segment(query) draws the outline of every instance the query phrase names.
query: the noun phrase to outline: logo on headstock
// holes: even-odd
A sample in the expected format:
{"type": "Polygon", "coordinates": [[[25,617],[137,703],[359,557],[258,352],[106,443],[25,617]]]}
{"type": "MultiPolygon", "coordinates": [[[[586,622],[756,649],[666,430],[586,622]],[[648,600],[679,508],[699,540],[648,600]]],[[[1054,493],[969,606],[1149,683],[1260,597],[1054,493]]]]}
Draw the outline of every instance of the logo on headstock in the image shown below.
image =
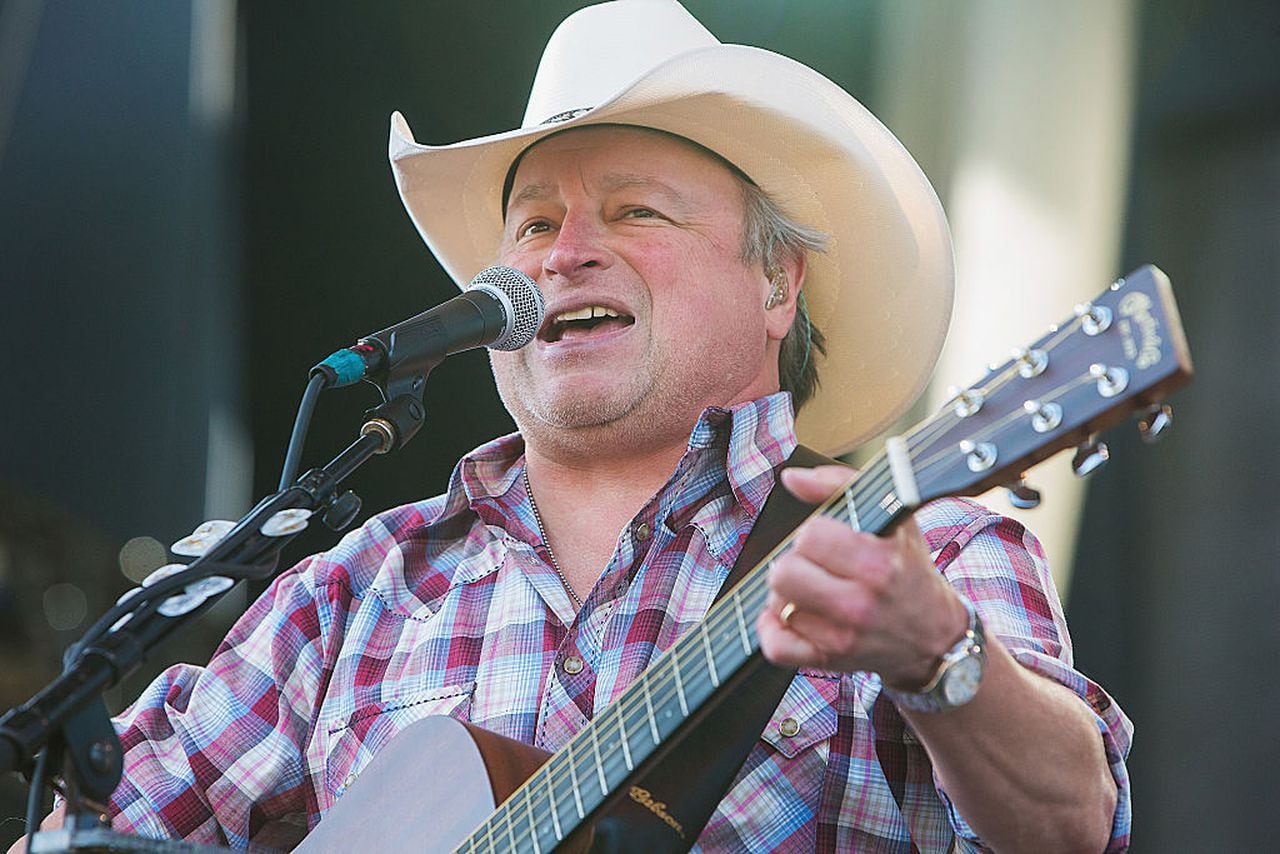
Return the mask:
{"type": "Polygon", "coordinates": [[[1134,362],[1137,369],[1148,369],[1160,362],[1162,340],[1159,333],[1159,323],[1151,313],[1152,299],[1147,294],[1135,291],[1125,295],[1119,303],[1118,310],[1122,318],[1118,324],[1123,340],[1124,355],[1129,361],[1134,362]]]}

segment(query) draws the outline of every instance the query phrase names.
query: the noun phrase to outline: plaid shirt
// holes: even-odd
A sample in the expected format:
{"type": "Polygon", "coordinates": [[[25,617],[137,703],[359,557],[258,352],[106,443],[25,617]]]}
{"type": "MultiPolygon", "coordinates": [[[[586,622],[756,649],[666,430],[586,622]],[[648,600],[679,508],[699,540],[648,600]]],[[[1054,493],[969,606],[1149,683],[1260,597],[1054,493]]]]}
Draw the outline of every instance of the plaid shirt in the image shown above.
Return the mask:
{"type": "MultiPolygon", "coordinates": [[[[206,668],[178,665],[164,672],[116,722],[125,750],[125,777],[111,804],[117,829],[240,846],[269,839],[283,825],[314,827],[377,752],[403,727],[428,715],[451,715],[551,751],[563,745],[709,609],[774,482],[770,471],[795,448],[789,397],[781,394],[733,408],[704,413],[673,476],[621,534],[614,555],[577,615],[547,557],[522,480],[523,442],[517,434],[484,445],[458,463],[446,495],[381,513],[325,554],[311,557],[280,576],[235,625],[206,668]],[[562,668],[569,655],[586,664],[576,675],[562,668]]],[[[704,850],[787,850],[927,851],[970,850],[981,844],[937,784],[924,749],[881,692],[875,674],[800,673],[698,843],[704,850]]],[[[1071,667],[1071,651],[1061,608],[1038,544],[1019,524],[965,500],[943,500],[916,514],[940,570],[981,612],[988,634],[998,636],[1021,663],[1071,688],[1092,706],[1120,792],[1111,848],[1124,849],[1129,837],[1129,793],[1124,762],[1132,727],[1107,694],[1071,667]]]]}

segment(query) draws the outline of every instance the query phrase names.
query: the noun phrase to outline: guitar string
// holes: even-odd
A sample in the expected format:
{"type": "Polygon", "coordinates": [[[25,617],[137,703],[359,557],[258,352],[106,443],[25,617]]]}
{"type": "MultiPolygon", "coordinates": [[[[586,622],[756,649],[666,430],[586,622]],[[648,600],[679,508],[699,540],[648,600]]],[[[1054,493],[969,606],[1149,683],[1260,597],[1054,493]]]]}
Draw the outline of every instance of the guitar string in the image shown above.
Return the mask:
{"type": "MultiPolygon", "coordinates": [[[[690,649],[706,639],[709,634],[714,634],[726,628],[725,623],[730,620],[728,608],[716,607],[705,621],[701,631],[689,634],[690,643],[673,647],[669,661],[660,661],[647,672],[653,675],[650,694],[655,687],[659,694],[658,706],[665,707],[672,697],[668,687],[675,681],[676,670],[687,670],[691,658],[702,658],[690,649]]],[[[500,832],[499,824],[505,824],[508,832],[512,832],[515,812],[523,806],[527,816],[531,811],[529,801],[535,792],[547,790],[546,781],[531,778],[525,791],[512,796],[501,810],[503,816],[495,815],[493,819],[503,819],[503,821],[494,821],[484,835],[491,838],[493,832],[500,832]]],[[[628,717],[634,718],[640,702],[628,691],[618,704],[603,711],[600,718],[589,728],[596,738],[601,728],[613,723],[617,725],[621,738],[624,732],[622,724],[628,717]]],[[[741,600],[747,596],[758,601],[751,604],[751,612],[755,612],[762,604],[767,592],[764,588],[765,571],[757,570],[744,583],[744,588],[748,581],[755,581],[754,585],[740,593],[735,606],[741,608],[741,600]]],[[[700,666],[698,671],[689,674],[688,680],[692,687],[690,693],[698,693],[703,703],[714,687],[709,668],[704,677],[700,666]]],[[[863,501],[867,498],[867,494],[876,492],[875,486],[885,486],[890,479],[883,476],[885,469],[882,458],[876,458],[866,473],[873,475],[866,481],[873,487],[861,489],[863,501]]],[[[612,761],[605,768],[606,762],[599,760],[595,763],[596,771],[606,777],[620,782],[626,776],[618,777],[623,771],[616,758],[618,753],[614,751],[609,754],[612,761]]],[[[837,517],[844,516],[843,521],[848,522],[847,499],[839,492],[829,504],[835,506],[837,517]]],[[[548,796],[549,808],[557,809],[555,801],[562,801],[562,787],[555,779],[551,783],[551,791],[556,797],[548,796]]],[[[537,826],[530,820],[527,830],[523,825],[520,832],[521,841],[527,831],[536,848],[539,831],[537,826]]],[[[884,515],[883,522],[887,522],[890,515],[876,505],[878,512],[864,510],[858,515],[866,521],[878,515],[884,515]]],[[[750,656],[745,652],[732,661],[723,663],[732,672],[750,656]]],[[[567,746],[565,762],[576,767],[578,762],[571,745],[567,746]]],[[[752,654],[758,649],[758,637],[750,630],[752,654]]],[[[534,777],[552,776],[557,770],[551,767],[545,773],[539,772],[534,777]]],[[[605,799],[606,795],[603,791],[598,802],[593,800],[592,809],[605,799]]],[[[645,757],[658,745],[646,745],[645,757]]],[[[933,425],[926,422],[926,426],[935,426],[940,419],[934,419],[933,425]]],[[[570,789],[578,789],[570,779],[569,783],[570,789]]],[[[761,568],[767,567],[771,561],[765,561],[761,568]]],[[[948,421],[960,419],[944,418],[948,421]]],[[[560,782],[565,781],[562,773],[560,782]]],[[[859,503],[855,495],[855,505],[859,503]]],[[[819,511],[829,510],[830,506],[819,511]]],[[[922,430],[911,435],[918,435],[922,430]]],[[[936,433],[936,429],[928,432],[936,433]]]]}
{"type": "MultiPolygon", "coordinates": [[[[1024,411],[1011,410],[1006,415],[978,430],[974,431],[966,437],[975,442],[981,442],[991,438],[1011,424],[1022,418],[1030,419],[1032,414],[1024,411]]],[[[1053,402],[1064,395],[1080,387],[1093,383],[1095,379],[1091,374],[1082,374],[1063,383],[1038,399],[1042,402],[1053,402]]],[[[947,463],[947,457],[955,452],[955,445],[945,445],[932,455],[921,460],[915,470],[917,476],[926,475],[934,468],[947,463]]]]}
{"type": "MultiPolygon", "coordinates": [[[[952,407],[945,407],[905,436],[910,450],[929,444],[932,439],[963,419],[954,413],[952,407]]],[[[614,722],[619,730],[619,739],[626,738],[624,723],[630,717],[635,724],[641,702],[632,696],[633,692],[629,688],[618,703],[605,709],[597,720],[587,729],[595,731],[594,739],[598,737],[599,727],[614,722]]],[[[556,770],[549,761],[523,786],[506,801],[484,826],[489,828],[499,817],[499,813],[506,813],[506,825],[511,829],[512,813],[523,805],[527,814],[531,813],[530,803],[522,803],[534,797],[529,793],[540,787],[533,785],[535,778],[555,776],[556,770]]],[[[651,682],[658,682],[664,675],[668,684],[675,684],[675,669],[685,670],[689,663],[681,659],[688,657],[699,657],[694,652],[686,650],[680,641],[671,648],[671,656],[664,656],[635,681],[639,682],[652,673],[651,682]],[[660,671],[671,671],[670,676],[660,671]]],[[[862,498],[869,498],[868,493],[873,493],[891,484],[892,477],[883,463],[882,455],[878,455],[871,462],[866,472],[871,478],[859,478],[854,487],[861,487],[862,498]]],[[[685,637],[693,641],[690,648],[698,643],[705,643],[707,637],[726,627],[726,623],[730,620],[728,608],[717,605],[698,628],[685,637]]],[[[766,570],[772,560],[766,560],[743,581],[742,585],[722,604],[727,605],[732,597],[744,598],[751,592],[763,601],[763,581],[767,576],[766,570]],[[743,589],[758,586],[759,590],[743,589]]],[[[1018,377],[1016,363],[1010,362],[1008,368],[998,372],[985,386],[976,389],[986,397],[1018,377]]],[[[1081,321],[1077,319],[1063,327],[1039,349],[1051,351],[1073,331],[1073,327],[1081,321]]],[[[1050,401],[1078,385],[1089,380],[1089,376],[1082,376],[1060,386],[1039,399],[1050,401]]],[[[698,672],[689,674],[690,685],[701,690],[713,690],[716,682],[708,668],[705,681],[699,683],[692,680],[703,679],[698,672]]],[[[537,780],[547,792],[547,801],[560,800],[558,781],[552,779],[548,788],[546,780],[537,780]]],[[[986,429],[981,438],[987,438],[1002,427],[1010,419],[1019,417],[1019,413],[1012,413],[986,429]]],[[[942,461],[944,451],[925,460],[916,471],[918,475],[942,461]]],[[[832,498],[841,499],[835,517],[845,516],[841,521],[849,522],[847,500],[843,494],[838,494],[832,498]]],[[[891,516],[876,504],[876,508],[881,513],[857,511],[859,520],[867,520],[877,515],[884,515],[886,523],[891,516]]],[[[739,660],[725,663],[731,673],[751,656],[744,653],[739,660]]],[[[668,690],[658,696],[657,704],[664,708],[674,695],[668,690]]],[[[571,762],[574,758],[573,746],[579,737],[575,736],[565,748],[566,760],[571,762]]],[[[747,634],[752,640],[752,655],[758,648],[758,637],[750,627],[747,634]]],[[[597,769],[606,778],[614,778],[614,774],[603,769],[606,761],[597,763],[597,769]]],[[[653,702],[653,688],[663,688],[657,684],[648,686],[650,696],[644,700],[646,705],[653,702]]],[[[536,848],[537,827],[531,824],[528,830],[536,848]]],[[[617,767],[617,751],[611,751],[609,755],[613,765],[617,767]]],[[[641,759],[642,762],[657,745],[648,747],[641,759]]],[[[790,544],[789,536],[778,550],[790,544]]],[[[716,667],[713,653],[709,667],[716,667]]],[[[743,603],[737,600],[735,607],[742,608],[743,603]]],[[[484,837],[491,837],[491,830],[485,832],[484,837]]],[[[821,508],[817,512],[825,512],[830,506],[821,508]]],[[[548,805],[554,810],[557,805],[553,802],[548,805]]],[[[640,694],[641,686],[637,686],[636,694],[640,694]]],[[[859,503],[855,495],[854,505],[859,503]]]]}
{"type": "MultiPolygon", "coordinates": [[[[670,690],[676,679],[676,670],[687,671],[690,658],[702,658],[689,649],[699,642],[703,632],[714,633],[725,628],[725,623],[731,619],[728,608],[716,607],[704,622],[698,633],[687,636],[691,641],[687,648],[679,643],[672,648],[670,660],[657,662],[646,674],[652,674],[647,681],[654,683],[650,687],[650,694],[658,693],[658,706],[665,706],[674,695],[670,690]]],[[[535,773],[522,791],[515,793],[500,810],[504,815],[495,814],[489,828],[484,835],[488,837],[494,832],[500,832],[498,819],[505,819],[503,823],[510,824],[523,799],[536,796],[531,793],[547,790],[546,780],[536,779],[555,775],[558,769],[548,768],[535,773]]],[[[591,728],[596,731],[617,719],[621,731],[621,722],[629,717],[635,721],[641,700],[635,699],[629,689],[619,703],[604,710],[591,728]]],[[[881,455],[872,460],[866,474],[873,475],[854,484],[862,495],[853,497],[855,505],[868,499],[869,494],[877,491],[876,486],[883,488],[891,478],[883,476],[887,469],[881,455]]],[[[763,584],[767,574],[764,570],[771,561],[767,560],[748,580],[756,580],[753,591],[744,579],[743,587],[749,588],[738,593],[739,600],[748,596],[755,601],[749,606],[752,613],[762,606],[767,592],[763,584]]],[[[844,516],[843,521],[848,523],[847,500],[843,493],[837,493],[826,506],[814,512],[824,512],[836,507],[836,517],[844,516]]],[[[563,801],[566,781],[570,791],[577,788],[562,772],[558,780],[553,779],[550,785],[556,801],[563,801]]],[[[874,520],[876,516],[883,516],[886,523],[890,515],[877,505],[874,510],[863,510],[858,515],[863,521],[874,520]]],[[[572,741],[565,749],[566,757],[561,763],[578,765],[572,741]]],[[[704,682],[692,684],[694,688],[711,693],[709,673],[704,682]]],[[[730,670],[734,670],[750,656],[744,652],[740,660],[725,663],[730,670]]],[[[748,629],[752,644],[752,654],[758,649],[758,639],[753,630],[748,629]]],[[[922,424],[922,428],[935,427],[940,419],[936,418],[922,424]]],[[[616,760],[606,776],[615,778],[616,760]]],[[[690,679],[701,679],[701,673],[690,674],[690,679]]],[[[537,836],[537,827],[530,827],[529,834],[537,836]]],[[[658,745],[646,745],[647,750],[651,752],[658,745]]],[[[913,437],[926,431],[922,429],[909,435],[913,437]]],[[[929,433],[936,433],[937,429],[929,429],[929,433]]],[[[643,690],[637,685],[637,695],[643,690]]],[[[549,804],[553,810],[557,807],[553,804],[549,804]]],[[[944,411],[941,415],[945,416],[949,414],[944,411]]]]}
{"type": "MultiPolygon", "coordinates": [[[[665,707],[675,695],[670,689],[675,683],[677,669],[683,672],[689,671],[693,659],[701,660],[702,656],[689,648],[697,645],[698,639],[692,632],[686,636],[694,642],[684,646],[679,643],[671,648],[671,656],[665,656],[647,671],[650,693],[658,693],[658,707],[665,707]]],[[[515,813],[523,807],[528,812],[528,805],[523,803],[524,799],[537,797],[537,791],[547,791],[546,777],[556,775],[557,769],[544,766],[520,790],[509,798],[491,819],[481,840],[487,836],[491,845],[494,833],[501,834],[514,820],[515,813]]],[[[724,602],[727,606],[730,598],[747,599],[748,603],[737,602],[735,607],[755,613],[762,606],[767,593],[763,568],[772,561],[767,561],[724,602]]],[[[604,710],[590,728],[596,731],[613,723],[619,723],[629,717],[635,720],[638,707],[643,701],[632,699],[632,693],[630,688],[619,703],[604,710]]],[[[703,703],[714,687],[708,673],[700,668],[688,674],[690,690],[685,693],[697,693],[703,703]]],[[[567,795],[581,789],[561,771],[558,779],[553,779],[550,784],[556,802],[564,803],[567,795]]],[[[705,630],[713,633],[725,627],[725,622],[732,619],[728,614],[732,609],[717,606],[703,623],[705,630]]],[[[574,772],[581,771],[575,736],[562,752],[565,756],[559,763],[573,766],[574,772]]],[[[602,762],[597,764],[606,765],[605,776],[615,780],[622,771],[615,751],[610,753],[611,762],[602,762]]],[[[750,655],[744,652],[733,661],[722,662],[728,668],[735,671],[750,655]]],[[[752,641],[752,654],[758,649],[758,638],[749,626],[745,629],[752,641]]],[[[658,746],[645,744],[644,757],[658,746]]],[[[527,828],[531,838],[539,833],[536,826],[527,828]]],[[[603,795],[598,799],[593,799],[592,810],[604,799],[603,795]]],[[[873,513],[863,512],[863,518],[874,517],[873,513]]],[[[522,828],[519,835],[522,841],[526,831],[522,828]]],[[[643,689],[636,686],[636,695],[643,689]]],[[[551,809],[556,809],[556,805],[550,802],[551,809]]],[[[552,796],[544,795],[551,802],[552,796]]],[[[840,496],[842,506],[844,496],[840,496]]]]}

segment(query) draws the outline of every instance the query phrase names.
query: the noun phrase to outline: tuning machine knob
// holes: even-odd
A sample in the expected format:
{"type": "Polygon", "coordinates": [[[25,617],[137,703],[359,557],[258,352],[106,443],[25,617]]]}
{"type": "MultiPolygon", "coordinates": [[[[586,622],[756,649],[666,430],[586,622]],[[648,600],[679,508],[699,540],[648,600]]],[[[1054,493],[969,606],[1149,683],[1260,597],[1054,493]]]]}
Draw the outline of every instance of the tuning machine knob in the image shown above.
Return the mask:
{"type": "Polygon", "coordinates": [[[1172,426],[1172,411],[1171,406],[1156,404],[1145,410],[1138,422],[1140,436],[1145,443],[1151,444],[1160,440],[1168,429],[1172,426]]]}
{"type": "Polygon", "coordinates": [[[1108,461],[1110,457],[1108,445],[1093,439],[1080,444],[1077,449],[1072,461],[1072,468],[1075,475],[1082,478],[1090,475],[1108,461]]]}
{"type": "Polygon", "coordinates": [[[1091,302],[1085,302],[1075,306],[1075,314],[1080,321],[1082,330],[1087,336],[1096,336],[1107,330],[1111,324],[1113,316],[1112,312],[1108,307],[1096,305],[1091,302]]]}
{"type": "Polygon", "coordinates": [[[959,450],[966,458],[967,465],[972,472],[977,473],[990,469],[996,461],[998,454],[995,444],[984,442],[977,443],[966,439],[959,442],[959,450]]]}
{"type": "Polygon", "coordinates": [[[984,393],[976,389],[969,389],[963,390],[953,386],[948,389],[952,407],[957,417],[962,418],[970,417],[980,411],[985,401],[984,393]]]}
{"type": "Polygon", "coordinates": [[[1041,503],[1041,492],[1027,484],[1024,474],[1014,482],[1007,486],[1007,496],[1011,505],[1019,509],[1033,509],[1041,503]]]}

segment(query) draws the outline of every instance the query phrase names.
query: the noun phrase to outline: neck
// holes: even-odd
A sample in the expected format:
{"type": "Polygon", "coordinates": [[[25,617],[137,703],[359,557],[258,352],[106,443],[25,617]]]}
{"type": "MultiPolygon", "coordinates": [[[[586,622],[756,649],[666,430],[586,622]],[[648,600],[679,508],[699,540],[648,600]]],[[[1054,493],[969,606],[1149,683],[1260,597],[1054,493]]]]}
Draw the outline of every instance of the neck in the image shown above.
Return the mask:
{"type": "Polygon", "coordinates": [[[569,584],[580,599],[585,599],[610,560],[622,531],[670,476],[684,451],[685,444],[638,453],[633,449],[615,450],[611,453],[548,453],[535,441],[526,439],[526,466],[547,542],[569,584]]]}

